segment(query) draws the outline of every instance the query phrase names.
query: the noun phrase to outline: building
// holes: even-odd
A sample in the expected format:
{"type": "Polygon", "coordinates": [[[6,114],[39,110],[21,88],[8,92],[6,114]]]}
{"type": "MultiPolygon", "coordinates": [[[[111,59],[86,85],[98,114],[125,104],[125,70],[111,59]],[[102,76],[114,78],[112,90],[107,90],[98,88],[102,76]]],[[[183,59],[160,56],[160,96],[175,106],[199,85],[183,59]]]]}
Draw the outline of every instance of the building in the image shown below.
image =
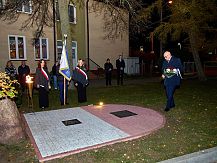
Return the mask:
{"type": "MultiPolygon", "coordinates": [[[[31,13],[33,5],[30,2],[29,5],[25,5],[21,6],[18,12],[22,12],[19,18],[15,23],[11,24],[5,21],[0,20],[0,50],[1,54],[0,67],[0,71],[4,71],[5,65],[8,60],[12,60],[16,68],[19,66],[22,60],[26,60],[27,63],[30,67],[31,73],[35,73],[38,61],[42,58],[47,60],[47,66],[50,71],[55,60],[61,57],[62,45],[60,23],[57,12],[55,29],[56,33],[54,33],[54,29],[50,27],[45,27],[44,30],[45,35],[38,39],[34,39],[33,35],[36,28],[32,28],[24,31],[20,30],[21,24],[31,13]],[[56,46],[55,48],[54,41],[54,34],[56,34],[56,46]],[[56,59],[55,57],[55,52],[56,54],[56,59]]],[[[104,39],[106,33],[103,29],[104,19],[103,12],[91,12],[90,6],[93,4],[92,0],[86,2],[86,6],[82,8],[77,7],[76,4],[69,3],[69,20],[71,25],[73,42],[72,41],[73,65],[74,67],[77,63],[77,59],[81,58],[86,59],[89,64],[90,62],[90,69],[94,69],[96,65],[103,67],[104,64],[107,58],[110,58],[112,63],[115,64],[115,61],[119,55],[129,56],[129,37],[128,32],[123,35],[119,38],[112,40],[104,39]]],[[[0,5],[4,4],[4,0],[2,2],[0,5]]]]}

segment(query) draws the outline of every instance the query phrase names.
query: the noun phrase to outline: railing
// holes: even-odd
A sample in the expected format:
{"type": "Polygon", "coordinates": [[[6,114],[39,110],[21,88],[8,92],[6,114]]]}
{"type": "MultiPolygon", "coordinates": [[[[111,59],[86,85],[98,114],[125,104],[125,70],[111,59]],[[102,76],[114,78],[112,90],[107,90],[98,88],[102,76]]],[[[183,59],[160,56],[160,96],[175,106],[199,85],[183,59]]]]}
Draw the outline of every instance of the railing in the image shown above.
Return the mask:
{"type": "MultiPolygon", "coordinates": [[[[89,62],[87,62],[85,63],[89,63],[88,69],[89,73],[91,73],[95,75],[98,80],[99,78],[101,73],[99,72],[103,71],[103,68],[98,64],[96,62],[89,58],[89,62]]],[[[85,60],[88,61],[88,59],[85,60]]]]}
{"type": "Polygon", "coordinates": [[[207,61],[205,62],[204,63],[204,67],[203,65],[204,71],[204,73],[209,76],[217,76],[217,61],[207,61]]]}
{"type": "Polygon", "coordinates": [[[192,75],[196,73],[195,68],[195,62],[184,62],[183,65],[184,71],[183,69],[184,75],[192,75]]]}
{"type": "MultiPolygon", "coordinates": [[[[91,59],[89,57],[89,63],[88,61],[89,64],[88,69],[91,70],[99,70],[97,69],[101,68],[101,66],[91,59]]],[[[88,60],[87,58],[86,60],[88,60]]]]}

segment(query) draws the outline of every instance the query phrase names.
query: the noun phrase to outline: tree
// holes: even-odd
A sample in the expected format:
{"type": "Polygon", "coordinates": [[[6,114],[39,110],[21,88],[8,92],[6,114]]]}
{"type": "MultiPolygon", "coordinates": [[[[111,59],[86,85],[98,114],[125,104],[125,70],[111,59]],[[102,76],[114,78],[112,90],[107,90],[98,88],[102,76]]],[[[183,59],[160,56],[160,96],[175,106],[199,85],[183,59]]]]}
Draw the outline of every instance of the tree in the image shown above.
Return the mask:
{"type": "MultiPolygon", "coordinates": [[[[174,0],[171,6],[170,5],[171,10],[171,14],[167,17],[168,21],[161,23],[154,31],[157,36],[165,42],[170,34],[173,40],[178,40],[182,36],[180,35],[184,33],[188,35],[188,39],[190,43],[190,47],[192,52],[196,67],[198,74],[199,80],[206,80],[206,77],[203,71],[198,51],[203,47],[206,46],[206,47],[211,46],[209,40],[206,36],[207,32],[211,32],[216,35],[216,30],[215,25],[217,13],[216,1],[214,0],[186,0],[174,0]]],[[[162,0],[158,0],[145,10],[153,11],[153,7],[157,7],[160,12],[162,5],[162,0]]],[[[139,17],[142,17],[144,22],[147,22],[147,16],[143,16],[145,12],[141,12],[139,17]]]]}

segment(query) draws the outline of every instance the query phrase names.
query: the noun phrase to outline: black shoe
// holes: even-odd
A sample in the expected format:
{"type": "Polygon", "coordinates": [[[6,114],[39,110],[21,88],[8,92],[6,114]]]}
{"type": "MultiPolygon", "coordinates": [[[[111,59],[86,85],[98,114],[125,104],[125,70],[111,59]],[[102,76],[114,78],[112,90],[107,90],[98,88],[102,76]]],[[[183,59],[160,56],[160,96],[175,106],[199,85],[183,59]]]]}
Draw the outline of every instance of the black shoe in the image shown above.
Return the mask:
{"type": "Polygon", "coordinates": [[[164,111],[168,112],[170,109],[171,108],[165,108],[164,111]]]}

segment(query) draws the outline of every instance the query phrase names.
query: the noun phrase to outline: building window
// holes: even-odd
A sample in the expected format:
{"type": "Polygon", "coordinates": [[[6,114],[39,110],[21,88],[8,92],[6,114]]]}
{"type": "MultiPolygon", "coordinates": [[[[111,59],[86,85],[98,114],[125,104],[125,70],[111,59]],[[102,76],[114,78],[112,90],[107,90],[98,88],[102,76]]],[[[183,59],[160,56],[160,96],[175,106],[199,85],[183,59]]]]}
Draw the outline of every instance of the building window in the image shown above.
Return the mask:
{"type": "Polygon", "coordinates": [[[59,6],[57,1],[56,4],[56,11],[55,9],[56,16],[56,20],[59,21],[60,19],[59,6]]]}
{"type": "Polygon", "coordinates": [[[57,40],[57,59],[60,60],[61,59],[62,49],[62,41],[61,40],[57,40]]]}
{"type": "Polygon", "coordinates": [[[37,38],[39,39],[34,39],[34,50],[35,58],[36,60],[43,59],[48,60],[49,58],[48,42],[48,39],[46,38],[37,38]]]}
{"type": "Polygon", "coordinates": [[[25,37],[23,36],[15,36],[9,35],[8,39],[9,41],[9,59],[12,60],[25,60],[26,58],[26,50],[25,37]]]}
{"type": "Polygon", "coordinates": [[[68,7],[69,21],[71,23],[76,24],[76,9],[75,5],[71,4],[69,4],[68,7]]]}
{"type": "Polygon", "coordinates": [[[4,0],[0,0],[0,9],[3,9],[5,4],[5,1],[4,0]]]}
{"type": "Polygon", "coordinates": [[[31,1],[28,1],[28,2],[20,4],[17,9],[18,12],[21,12],[31,14],[32,12],[32,5],[31,1]]]}
{"type": "MultiPolygon", "coordinates": [[[[73,68],[75,68],[77,64],[77,41],[72,41],[72,52],[73,64],[73,68]]],[[[57,60],[60,60],[61,59],[62,51],[62,45],[63,45],[61,40],[57,40],[57,60]]]]}

